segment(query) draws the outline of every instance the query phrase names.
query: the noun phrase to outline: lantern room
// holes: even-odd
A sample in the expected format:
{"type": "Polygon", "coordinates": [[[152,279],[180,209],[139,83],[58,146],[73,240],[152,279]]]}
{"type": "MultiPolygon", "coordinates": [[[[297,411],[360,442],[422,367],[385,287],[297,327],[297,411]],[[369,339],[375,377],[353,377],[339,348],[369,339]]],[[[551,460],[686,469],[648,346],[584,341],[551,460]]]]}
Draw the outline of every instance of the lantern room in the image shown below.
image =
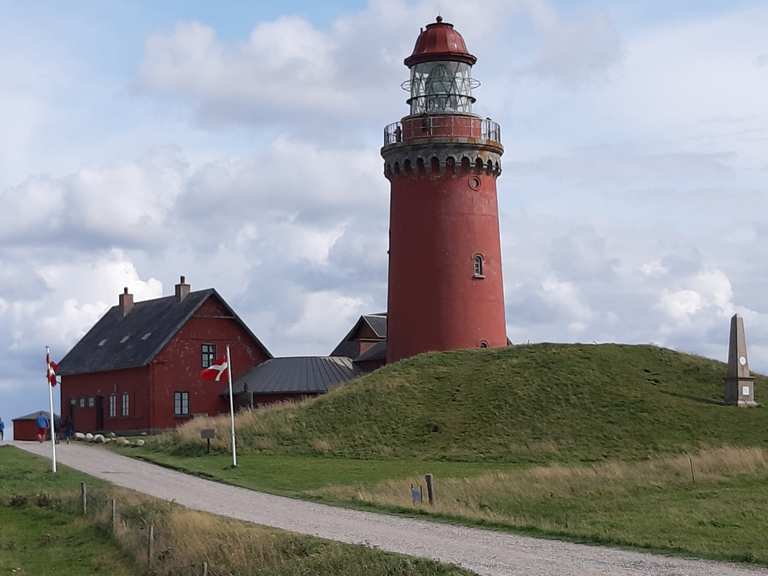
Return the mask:
{"type": "Polygon", "coordinates": [[[408,100],[411,115],[430,113],[471,113],[475,100],[471,91],[479,86],[479,82],[471,77],[471,69],[477,58],[468,52],[463,38],[450,23],[443,22],[442,17],[438,16],[436,22],[428,24],[419,34],[413,52],[403,63],[410,68],[410,79],[403,83],[402,88],[410,93],[408,100]]]}

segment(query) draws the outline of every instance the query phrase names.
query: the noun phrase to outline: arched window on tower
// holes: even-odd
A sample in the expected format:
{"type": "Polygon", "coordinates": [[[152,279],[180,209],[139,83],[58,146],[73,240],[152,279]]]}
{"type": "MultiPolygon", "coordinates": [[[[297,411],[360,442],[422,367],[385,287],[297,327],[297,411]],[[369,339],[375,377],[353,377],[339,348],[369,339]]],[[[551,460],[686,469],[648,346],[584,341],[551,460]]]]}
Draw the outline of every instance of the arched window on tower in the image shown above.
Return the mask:
{"type": "Polygon", "coordinates": [[[485,278],[484,271],[484,257],[480,254],[476,254],[473,259],[473,277],[480,279],[485,278]]]}

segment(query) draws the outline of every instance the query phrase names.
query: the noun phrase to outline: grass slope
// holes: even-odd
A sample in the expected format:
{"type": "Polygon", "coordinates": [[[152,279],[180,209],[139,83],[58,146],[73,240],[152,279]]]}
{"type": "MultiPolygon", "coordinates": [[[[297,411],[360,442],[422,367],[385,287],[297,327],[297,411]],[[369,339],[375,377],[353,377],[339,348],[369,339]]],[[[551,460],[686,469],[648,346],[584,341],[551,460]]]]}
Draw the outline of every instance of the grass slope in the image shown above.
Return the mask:
{"type": "MultiPolygon", "coordinates": [[[[384,368],[324,396],[301,404],[241,414],[237,425],[241,450],[281,453],[320,454],[357,458],[405,457],[481,461],[594,461],[610,458],[634,459],[719,446],[768,446],[768,409],[741,409],[720,404],[725,364],[653,346],[540,344],[499,349],[425,354],[384,368]]],[[[200,453],[199,428],[212,425],[202,419],[156,441],[155,447],[178,455],[200,453]]],[[[226,450],[228,419],[218,418],[212,424],[218,428],[217,450],[226,450]]],[[[761,377],[757,381],[758,397],[767,381],[761,377]]]]}

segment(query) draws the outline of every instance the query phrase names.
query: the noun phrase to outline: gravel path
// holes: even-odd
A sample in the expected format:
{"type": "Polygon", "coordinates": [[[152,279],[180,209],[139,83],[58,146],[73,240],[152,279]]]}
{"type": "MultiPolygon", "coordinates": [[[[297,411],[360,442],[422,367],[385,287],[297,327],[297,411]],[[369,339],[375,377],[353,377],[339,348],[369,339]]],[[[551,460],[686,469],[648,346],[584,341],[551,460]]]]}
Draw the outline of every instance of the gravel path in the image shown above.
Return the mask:
{"type": "MultiPolygon", "coordinates": [[[[277,496],[225,485],[122,456],[104,449],[80,444],[57,446],[58,459],[61,463],[112,483],[159,498],[174,501],[189,508],[291,531],[354,544],[363,544],[389,551],[434,559],[463,566],[481,575],[496,576],[588,576],[599,575],[622,576],[727,576],[768,575],[768,570],[749,566],[685,559],[542,539],[340,508],[277,496]]],[[[13,445],[29,452],[48,457],[51,445],[19,442],[13,445]]]]}

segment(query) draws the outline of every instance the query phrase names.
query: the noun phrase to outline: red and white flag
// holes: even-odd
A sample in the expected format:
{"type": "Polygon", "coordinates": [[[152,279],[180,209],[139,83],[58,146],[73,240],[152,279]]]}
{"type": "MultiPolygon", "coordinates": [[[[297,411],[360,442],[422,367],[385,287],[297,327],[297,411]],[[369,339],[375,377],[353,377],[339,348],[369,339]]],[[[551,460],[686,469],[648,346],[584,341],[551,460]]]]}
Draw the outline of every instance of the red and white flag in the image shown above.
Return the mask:
{"type": "Polygon", "coordinates": [[[59,367],[50,357],[50,353],[46,352],[47,377],[48,381],[51,386],[54,387],[57,385],[56,373],[59,367]]]}
{"type": "Polygon", "coordinates": [[[220,358],[215,360],[213,364],[201,371],[200,376],[204,381],[218,382],[222,380],[222,378],[227,376],[228,364],[226,358],[220,358]]]}

